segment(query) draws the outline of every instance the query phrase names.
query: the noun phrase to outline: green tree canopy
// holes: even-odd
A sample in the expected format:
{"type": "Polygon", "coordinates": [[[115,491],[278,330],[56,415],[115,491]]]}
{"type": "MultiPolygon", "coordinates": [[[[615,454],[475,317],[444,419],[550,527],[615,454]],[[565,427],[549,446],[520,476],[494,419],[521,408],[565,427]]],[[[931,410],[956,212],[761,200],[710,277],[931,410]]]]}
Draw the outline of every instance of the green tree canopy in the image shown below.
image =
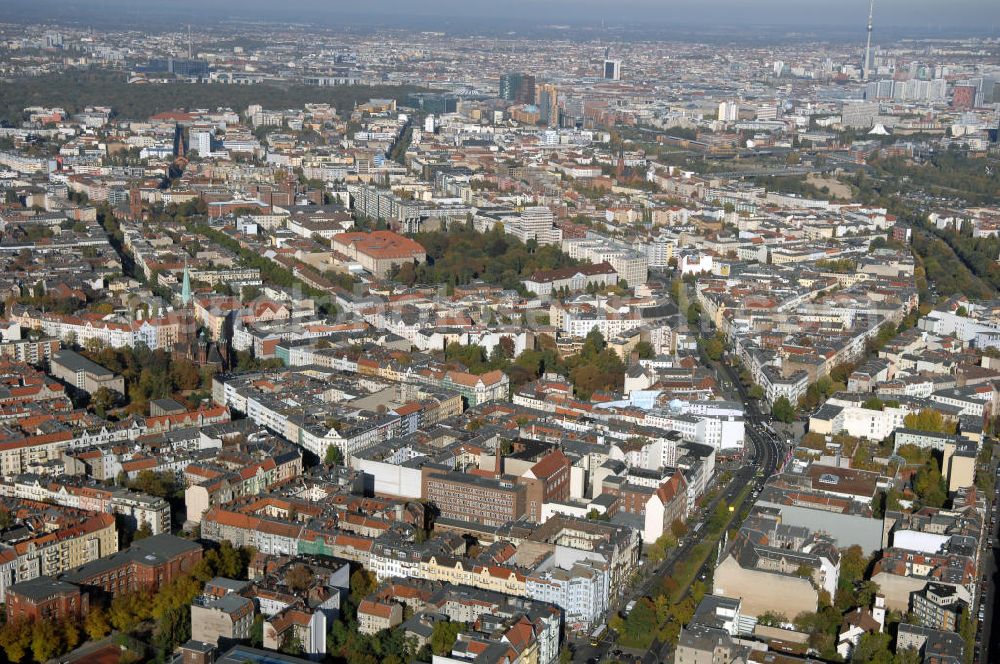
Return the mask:
{"type": "Polygon", "coordinates": [[[774,402],[771,409],[774,417],[779,421],[786,423],[790,423],[794,421],[796,416],[796,411],[787,397],[783,396],[779,396],[774,402]]]}

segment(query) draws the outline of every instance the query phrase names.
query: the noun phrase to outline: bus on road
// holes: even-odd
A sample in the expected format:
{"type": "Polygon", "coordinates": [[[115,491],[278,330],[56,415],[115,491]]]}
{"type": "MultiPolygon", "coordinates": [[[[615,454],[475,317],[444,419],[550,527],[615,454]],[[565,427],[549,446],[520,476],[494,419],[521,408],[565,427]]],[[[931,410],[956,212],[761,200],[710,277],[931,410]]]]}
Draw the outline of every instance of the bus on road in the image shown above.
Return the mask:
{"type": "Polygon", "coordinates": [[[591,634],[590,637],[590,641],[591,645],[595,647],[599,645],[603,639],[607,628],[605,623],[601,623],[591,634]]]}

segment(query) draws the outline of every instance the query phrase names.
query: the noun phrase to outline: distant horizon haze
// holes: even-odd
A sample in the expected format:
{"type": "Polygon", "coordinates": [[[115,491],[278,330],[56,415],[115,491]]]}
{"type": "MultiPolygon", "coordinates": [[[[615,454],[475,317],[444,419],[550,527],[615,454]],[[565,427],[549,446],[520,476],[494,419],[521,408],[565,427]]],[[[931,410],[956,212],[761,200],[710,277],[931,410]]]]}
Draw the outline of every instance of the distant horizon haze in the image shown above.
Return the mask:
{"type": "MultiPolygon", "coordinates": [[[[835,3],[816,0],[704,0],[694,3],[671,0],[549,0],[543,4],[533,0],[509,0],[501,5],[471,0],[369,0],[362,5],[334,0],[288,0],[280,4],[269,0],[177,0],[165,5],[136,0],[0,0],[7,20],[21,22],[51,21],[84,23],[99,28],[105,23],[124,25],[191,23],[196,26],[235,20],[313,24],[319,27],[383,26],[430,30],[437,23],[445,30],[488,31],[523,31],[535,33],[558,26],[598,28],[603,24],[608,31],[619,32],[629,26],[667,30],[705,30],[714,34],[725,33],[753,38],[752,27],[767,26],[785,31],[830,31],[842,36],[865,31],[869,0],[847,0],[835,3]]],[[[1000,28],[1000,0],[875,0],[875,34],[896,38],[910,31],[916,37],[967,32],[971,36],[996,34],[1000,28]]]]}

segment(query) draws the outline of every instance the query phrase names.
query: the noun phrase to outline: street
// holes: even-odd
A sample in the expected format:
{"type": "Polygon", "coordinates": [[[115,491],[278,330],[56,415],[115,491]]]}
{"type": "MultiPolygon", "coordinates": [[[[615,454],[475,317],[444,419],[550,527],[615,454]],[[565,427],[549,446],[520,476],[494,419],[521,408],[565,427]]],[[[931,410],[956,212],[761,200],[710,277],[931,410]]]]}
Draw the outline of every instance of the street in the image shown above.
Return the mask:
{"type": "MultiPolygon", "coordinates": [[[[723,386],[735,390],[735,394],[744,407],[745,435],[749,445],[743,464],[735,470],[731,479],[708,504],[701,506],[696,518],[690,519],[691,530],[658,566],[643,570],[643,580],[622,600],[622,606],[645,596],[652,596],[654,587],[667,575],[671,573],[676,562],[689,556],[694,548],[703,541],[707,533],[704,528],[695,531],[696,524],[706,522],[721,501],[731,504],[741,491],[756,478],[759,486],[775,473],[785,456],[788,448],[769,427],[769,417],[760,413],[755,400],[751,399],[732,367],[723,362],[713,363],[723,386]],[[725,378],[717,372],[720,366],[725,374],[725,378]]],[[[574,661],[593,663],[602,661],[611,654],[612,658],[621,661],[640,661],[644,664],[652,664],[670,660],[670,643],[655,642],[643,653],[629,649],[618,648],[613,641],[614,636],[610,634],[595,647],[585,638],[574,643],[574,661]]],[[[695,579],[710,578],[712,556],[695,575],[695,579]]]]}
{"type": "Polygon", "coordinates": [[[997,485],[993,496],[986,496],[990,503],[984,519],[984,540],[985,544],[983,552],[981,597],[979,605],[983,615],[978,624],[977,642],[978,650],[976,661],[983,664],[991,661],[989,655],[1000,651],[1000,627],[997,623],[1000,616],[995,609],[997,598],[997,586],[1000,581],[1000,565],[998,565],[997,555],[1000,550],[1000,540],[998,540],[998,525],[990,519],[995,519],[997,514],[997,505],[1000,500],[1000,484],[997,485]]]}

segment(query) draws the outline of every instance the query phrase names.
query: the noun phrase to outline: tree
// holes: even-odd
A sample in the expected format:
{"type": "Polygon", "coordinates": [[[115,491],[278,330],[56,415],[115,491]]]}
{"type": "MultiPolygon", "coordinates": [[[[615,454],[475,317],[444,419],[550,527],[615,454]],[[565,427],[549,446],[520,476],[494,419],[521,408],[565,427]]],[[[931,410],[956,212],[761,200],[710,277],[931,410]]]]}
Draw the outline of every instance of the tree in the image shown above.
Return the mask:
{"type": "Polygon", "coordinates": [[[116,629],[123,632],[132,632],[140,622],[150,616],[150,604],[148,595],[144,593],[129,592],[117,595],[111,602],[109,613],[109,619],[112,626],[116,629]]]}
{"type": "Polygon", "coordinates": [[[688,307],[686,314],[688,324],[692,327],[696,327],[699,325],[701,313],[702,310],[700,304],[693,302],[688,307]]]}
{"type": "Polygon", "coordinates": [[[813,575],[813,570],[809,565],[802,564],[795,570],[794,574],[801,578],[808,579],[812,579],[813,575]]]}
{"type": "Polygon", "coordinates": [[[34,658],[37,662],[45,662],[57,654],[60,647],[59,636],[53,622],[46,620],[37,620],[32,624],[31,635],[31,651],[34,658]]]}
{"type": "Polygon", "coordinates": [[[189,640],[191,635],[190,612],[186,606],[172,606],[163,613],[157,620],[157,627],[154,642],[159,652],[170,653],[180,644],[189,640]]]}
{"type": "Polygon", "coordinates": [[[241,297],[244,302],[249,302],[257,299],[261,297],[262,293],[261,289],[259,287],[251,285],[244,285],[241,290],[241,297]]]}
{"type": "Polygon", "coordinates": [[[514,358],[516,349],[514,340],[509,336],[502,336],[499,340],[494,349],[494,354],[499,356],[505,363],[514,358]]]}
{"type": "Polygon", "coordinates": [[[133,542],[153,536],[152,529],[149,522],[143,522],[133,535],[133,542]]]}
{"type": "Polygon", "coordinates": [[[852,653],[851,662],[858,664],[893,664],[894,659],[890,649],[891,635],[884,633],[866,633],[861,636],[859,641],[852,653]]]}
{"type": "Polygon", "coordinates": [[[106,418],[108,412],[117,407],[121,402],[121,395],[115,391],[105,387],[101,387],[92,395],[91,404],[99,417],[106,418]]]}
{"type": "Polygon", "coordinates": [[[111,629],[107,614],[103,608],[99,606],[95,606],[90,609],[84,621],[84,628],[89,640],[99,640],[108,634],[111,629]]]}
{"type": "MultiPolygon", "coordinates": [[[[255,614],[255,616],[250,628],[250,633],[249,637],[251,646],[259,648],[263,646],[263,627],[265,618],[263,614],[255,614]]],[[[344,623],[337,621],[334,625],[341,625],[344,623]]]]}
{"type": "Polygon", "coordinates": [[[640,648],[648,647],[655,635],[658,626],[656,606],[649,597],[641,597],[636,603],[632,610],[625,619],[620,631],[620,641],[623,646],[640,648]]]}
{"type": "Polygon", "coordinates": [[[858,606],[865,607],[871,606],[875,596],[879,594],[880,590],[877,583],[871,580],[867,580],[860,583],[857,587],[855,597],[856,602],[858,606]]]}
{"type": "Polygon", "coordinates": [[[198,366],[189,360],[183,359],[177,359],[171,361],[169,372],[170,379],[174,388],[180,391],[190,391],[198,388],[201,381],[201,377],[198,366]]]}
{"type": "Polygon", "coordinates": [[[489,369],[486,352],[483,347],[475,344],[465,345],[456,342],[452,342],[447,345],[445,349],[445,359],[452,362],[458,362],[468,369],[469,373],[478,374],[483,373],[489,369]]]}
{"type": "Polygon", "coordinates": [[[223,540],[218,551],[218,562],[216,571],[218,575],[234,579],[245,578],[250,557],[250,552],[245,549],[237,549],[227,540],[223,540]]]}
{"type": "Polygon", "coordinates": [[[908,428],[924,431],[951,434],[956,432],[956,423],[952,420],[946,420],[941,412],[930,408],[925,408],[916,413],[909,413],[904,418],[904,426],[908,428]]]}
{"type": "Polygon", "coordinates": [[[705,351],[710,360],[715,361],[719,361],[722,357],[725,347],[723,341],[717,336],[709,340],[705,344],[705,351]]]}
{"type": "Polygon", "coordinates": [[[430,641],[431,648],[434,655],[442,656],[446,656],[450,654],[459,634],[465,626],[463,622],[441,621],[434,624],[430,641]]]}
{"type": "MultiPolygon", "coordinates": [[[[670,294],[675,303],[680,303],[681,292],[684,287],[683,281],[679,279],[675,279],[671,281],[670,288],[670,294]]],[[[676,258],[671,257],[670,262],[670,267],[676,268],[677,264],[676,258]]]]}
{"type": "Polygon", "coordinates": [[[787,617],[783,614],[775,612],[769,611],[758,616],[757,624],[764,626],[775,627],[780,627],[789,622],[787,617]]]}
{"type": "Polygon", "coordinates": [[[76,621],[71,618],[67,618],[62,621],[60,626],[61,640],[65,651],[70,651],[76,648],[80,642],[80,628],[76,621]]]}
{"type": "Polygon", "coordinates": [[[302,654],[305,650],[295,628],[287,631],[282,640],[279,650],[283,653],[294,656],[302,654]]]}
{"type": "Polygon", "coordinates": [[[787,397],[783,396],[779,396],[774,402],[772,406],[772,415],[779,421],[786,423],[794,422],[796,415],[795,409],[792,405],[787,397]]]}
{"type": "Polygon", "coordinates": [[[359,604],[361,600],[372,592],[377,585],[375,576],[361,567],[351,575],[349,583],[350,589],[350,597],[352,602],[355,606],[359,604]]]}
{"type": "Polygon", "coordinates": [[[606,348],[606,341],[599,328],[595,326],[588,333],[585,338],[580,355],[589,358],[595,357],[606,348]]]}
{"type": "Polygon", "coordinates": [[[976,627],[971,617],[970,608],[967,606],[962,609],[960,617],[958,630],[965,643],[964,654],[964,664],[972,664],[975,658],[976,648],[976,627]]]}
{"type": "Polygon", "coordinates": [[[869,559],[865,556],[862,548],[858,545],[852,545],[841,551],[840,574],[840,580],[848,583],[852,585],[857,582],[863,579],[869,564],[869,559]]]}
{"type": "Polygon", "coordinates": [[[344,465],[344,458],[342,452],[338,446],[332,444],[327,447],[323,462],[328,466],[338,465],[344,465]]]}
{"type": "Polygon", "coordinates": [[[635,346],[634,350],[640,359],[650,359],[654,357],[655,353],[654,349],[650,343],[645,341],[640,341],[635,346]]]}
{"type": "Polygon", "coordinates": [[[931,457],[918,471],[913,480],[913,490],[924,505],[932,507],[942,507],[947,499],[947,493],[943,476],[940,471],[938,461],[935,457],[931,457]]]}
{"type": "Polygon", "coordinates": [[[668,550],[676,547],[677,543],[676,539],[669,533],[664,533],[652,544],[649,547],[648,555],[650,562],[657,564],[661,562],[665,559],[668,550]]]}
{"type": "Polygon", "coordinates": [[[139,473],[136,478],[128,483],[130,489],[162,498],[170,498],[176,495],[179,490],[179,486],[176,477],[173,473],[161,473],[148,470],[144,470],[139,473]]]}
{"type": "Polygon", "coordinates": [[[32,644],[32,628],[26,619],[16,618],[0,628],[0,644],[9,662],[17,663],[22,661],[32,644]]]}

